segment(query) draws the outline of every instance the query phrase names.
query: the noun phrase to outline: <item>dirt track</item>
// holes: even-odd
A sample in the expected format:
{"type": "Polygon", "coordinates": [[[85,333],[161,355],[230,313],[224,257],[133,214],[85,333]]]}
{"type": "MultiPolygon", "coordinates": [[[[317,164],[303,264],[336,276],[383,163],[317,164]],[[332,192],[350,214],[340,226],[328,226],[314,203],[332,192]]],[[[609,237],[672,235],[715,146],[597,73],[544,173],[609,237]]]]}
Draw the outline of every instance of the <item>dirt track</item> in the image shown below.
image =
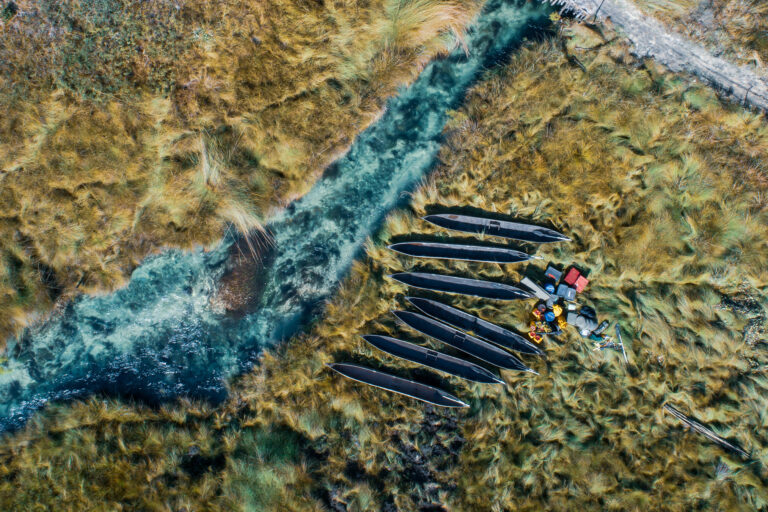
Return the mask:
{"type": "Polygon", "coordinates": [[[768,113],[768,83],[748,68],[736,65],[713,55],[702,46],[667,28],[654,18],[643,13],[636,7],[625,0],[550,0],[553,4],[560,5],[573,12],[582,20],[593,20],[596,12],[598,20],[610,19],[613,24],[623,32],[634,45],[634,53],[640,57],[652,57],[675,72],[685,71],[697,76],[736,101],[768,113]]]}

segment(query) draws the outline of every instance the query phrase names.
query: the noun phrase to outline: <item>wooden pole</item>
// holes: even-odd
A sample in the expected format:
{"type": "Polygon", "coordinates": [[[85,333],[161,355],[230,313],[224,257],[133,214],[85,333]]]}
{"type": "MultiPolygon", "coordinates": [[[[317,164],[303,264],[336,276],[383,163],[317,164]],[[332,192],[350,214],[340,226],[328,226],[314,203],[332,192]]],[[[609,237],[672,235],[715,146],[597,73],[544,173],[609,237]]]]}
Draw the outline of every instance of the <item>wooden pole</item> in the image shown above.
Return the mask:
{"type": "Polygon", "coordinates": [[[662,407],[693,430],[703,435],[715,443],[746,458],[749,458],[749,454],[739,446],[730,442],[718,435],[711,429],[692,418],[687,416],[670,404],[666,404],[662,407]]]}

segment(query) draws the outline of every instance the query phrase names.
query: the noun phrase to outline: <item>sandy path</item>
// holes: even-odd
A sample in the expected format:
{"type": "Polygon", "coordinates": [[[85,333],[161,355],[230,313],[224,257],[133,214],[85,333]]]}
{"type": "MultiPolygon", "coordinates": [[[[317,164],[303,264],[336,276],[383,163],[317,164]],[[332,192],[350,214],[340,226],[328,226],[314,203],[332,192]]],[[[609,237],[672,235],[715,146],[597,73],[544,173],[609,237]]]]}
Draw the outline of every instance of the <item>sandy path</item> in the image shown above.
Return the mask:
{"type": "Polygon", "coordinates": [[[562,6],[576,13],[579,18],[587,20],[593,19],[596,13],[599,20],[610,19],[628,38],[634,46],[634,52],[639,58],[652,57],[675,72],[688,72],[698,77],[738,102],[768,112],[768,83],[748,68],[743,66],[739,66],[713,55],[704,47],[669,29],[656,19],[643,13],[631,3],[624,0],[552,0],[553,4],[562,6]]]}

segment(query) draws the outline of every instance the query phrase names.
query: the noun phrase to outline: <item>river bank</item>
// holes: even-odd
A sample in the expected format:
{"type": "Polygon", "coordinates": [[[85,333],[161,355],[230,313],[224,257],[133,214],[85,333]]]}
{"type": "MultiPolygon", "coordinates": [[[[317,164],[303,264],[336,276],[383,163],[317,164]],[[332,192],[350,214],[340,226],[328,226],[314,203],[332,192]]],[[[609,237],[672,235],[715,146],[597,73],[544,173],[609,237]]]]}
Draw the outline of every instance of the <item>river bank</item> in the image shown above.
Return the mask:
{"type": "Polygon", "coordinates": [[[245,285],[251,292],[247,315],[234,318],[218,301],[218,281],[240,258],[229,239],[210,251],[172,251],[150,258],[135,270],[128,285],[110,295],[77,298],[51,320],[9,343],[7,369],[0,377],[0,423],[5,429],[20,425],[35,410],[49,402],[100,393],[138,398],[154,403],[184,395],[218,401],[226,396],[226,379],[250,367],[262,349],[288,337],[303,327],[334,289],[369,235],[378,228],[380,221],[433,166],[449,110],[459,105],[465,92],[482,71],[504,58],[512,47],[549,24],[547,7],[539,3],[491,1],[467,33],[466,46],[430,64],[413,84],[388,103],[386,111],[378,122],[360,135],[349,152],[336,162],[311,191],[269,222],[267,228],[273,238],[253,282],[245,285]]]}

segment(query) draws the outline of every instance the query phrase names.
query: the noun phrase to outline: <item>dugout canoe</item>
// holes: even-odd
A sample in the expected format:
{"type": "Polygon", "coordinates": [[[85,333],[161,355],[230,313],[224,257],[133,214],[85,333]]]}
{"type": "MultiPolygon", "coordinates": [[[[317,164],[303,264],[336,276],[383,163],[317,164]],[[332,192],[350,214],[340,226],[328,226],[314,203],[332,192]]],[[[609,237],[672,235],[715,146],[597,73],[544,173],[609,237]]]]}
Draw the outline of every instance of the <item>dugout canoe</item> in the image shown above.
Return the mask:
{"type": "Polygon", "coordinates": [[[569,237],[551,229],[534,225],[472,216],[453,214],[434,214],[422,218],[428,222],[447,229],[464,232],[484,234],[533,243],[546,243],[572,241],[569,237]]]}
{"type": "Polygon", "coordinates": [[[505,248],[474,245],[415,241],[417,242],[408,242],[396,243],[388,246],[389,249],[405,255],[422,258],[445,259],[506,264],[518,263],[530,260],[532,256],[523,252],[505,248]]]}
{"type": "Polygon", "coordinates": [[[526,338],[492,323],[450,306],[433,300],[415,297],[405,297],[411,304],[425,314],[459,329],[472,332],[481,339],[487,340],[501,346],[518,352],[543,356],[544,352],[526,338]]]}
{"type": "Polygon", "coordinates": [[[412,287],[442,292],[480,297],[499,300],[517,300],[533,298],[532,294],[519,288],[506,284],[475,279],[428,273],[409,272],[407,273],[397,273],[387,276],[393,279],[412,287]]]}
{"type": "Polygon", "coordinates": [[[529,368],[513,355],[498,347],[426,316],[416,313],[405,311],[393,311],[394,315],[407,326],[417,331],[479,359],[504,369],[523,371],[538,374],[533,370],[529,368]]]}
{"type": "Polygon", "coordinates": [[[442,407],[469,407],[466,403],[454,396],[440,389],[362,366],[346,363],[331,363],[326,365],[334,371],[350,379],[375,387],[387,390],[442,407]]]}
{"type": "Polygon", "coordinates": [[[741,446],[729,441],[715,433],[712,429],[693,418],[686,415],[670,404],[666,404],[662,407],[691,429],[701,434],[706,437],[711,441],[745,458],[749,458],[750,454],[744,450],[741,446]]]}
{"type": "Polygon", "coordinates": [[[362,338],[375,347],[394,356],[419,364],[472,381],[484,383],[504,383],[504,381],[498,378],[491,372],[480,366],[464,360],[392,337],[377,335],[362,335],[362,338]]]}

